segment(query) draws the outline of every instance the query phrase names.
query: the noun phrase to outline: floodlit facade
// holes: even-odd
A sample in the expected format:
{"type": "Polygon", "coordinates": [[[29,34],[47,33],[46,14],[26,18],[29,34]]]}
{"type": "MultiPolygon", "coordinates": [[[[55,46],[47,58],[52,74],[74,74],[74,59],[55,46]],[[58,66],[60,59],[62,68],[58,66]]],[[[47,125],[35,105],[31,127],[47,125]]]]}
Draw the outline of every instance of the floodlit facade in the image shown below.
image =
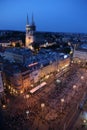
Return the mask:
{"type": "Polygon", "coordinates": [[[10,92],[14,94],[23,93],[23,92],[29,90],[27,89],[31,89],[32,86],[38,82],[41,82],[47,78],[48,78],[52,75],[51,74],[57,73],[58,70],[61,71],[66,68],[70,65],[70,59],[68,56],[68,58],[61,60],[57,61],[56,59],[55,61],[48,64],[44,66],[44,64],[41,64],[39,67],[39,64],[35,64],[32,66],[26,68],[26,67],[14,65],[14,64],[7,65],[7,67],[5,69],[5,77],[6,75],[5,80],[6,78],[5,82],[7,82],[4,84],[7,84],[8,88],[10,91],[10,92]]]}
{"type": "Polygon", "coordinates": [[[73,56],[74,62],[81,63],[87,63],[87,46],[84,44],[80,45],[76,50],[75,48],[73,56]]]}
{"type": "Polygon", "coordinates": [[[26,36],[25,43],[25,47],[32,49],[33,49],[32,46],[32,44],[35,40],[35,35],[36,27],[34,21],[33,14],[32,17],[32,22],[33,23],[29,24],[28,16],[27,14],[27,18],[26,31],[26,36]]]}

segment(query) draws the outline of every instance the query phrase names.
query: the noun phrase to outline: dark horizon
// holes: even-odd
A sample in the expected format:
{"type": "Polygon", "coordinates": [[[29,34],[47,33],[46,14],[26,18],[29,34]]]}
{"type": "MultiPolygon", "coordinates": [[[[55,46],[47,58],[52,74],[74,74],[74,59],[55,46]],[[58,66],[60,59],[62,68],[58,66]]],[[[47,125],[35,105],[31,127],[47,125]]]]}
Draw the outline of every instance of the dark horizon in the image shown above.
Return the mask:
{"type": "MultiPolygon", "coordinates": [[[[62,32],[50,31],[45,31],[41,30],[43,31],[36,30],[36,32],[47,33],[64,33],[68,34],[66,33],[73,34],[87,34],[87,32],[62,32]]],[[[2,29],[4,30],[0,29],[0,31],[15,31],[22,32],[26,33],[26,30],[18,30],[6,29],[2,29]]]]}

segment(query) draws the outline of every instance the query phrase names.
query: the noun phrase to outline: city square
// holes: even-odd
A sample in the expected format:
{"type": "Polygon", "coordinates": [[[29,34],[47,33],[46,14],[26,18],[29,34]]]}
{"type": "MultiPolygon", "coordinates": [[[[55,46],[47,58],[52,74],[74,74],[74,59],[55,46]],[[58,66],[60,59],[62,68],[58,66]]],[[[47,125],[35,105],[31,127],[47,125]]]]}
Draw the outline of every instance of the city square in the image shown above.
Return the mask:
{"type": "Polygon", "coordinates": [[[15,129],[13,130],[20,129],[18,130],[22,129],[25,130],[25,128],[27,129],[34,130],[38,129],[39,130],[49,130],[51,129],[58,130],[68,129],[68,127],[72,127],[72,123],[74,115],[79,112],[79,113],[82,111],[79,111],[79,106],[81,102],[84,98],[86,94],[87,80],[87,71],[85,68],[81,68],[77,65],[76,64],[72,64],[69,69],[67,68],[66,67],[66,72],[61,72],[51,76],[51,77],[46,80],[47,84],[44,88],[42,88],[32,95],[28,94],[30,93],[28,92],[24,94],[19,97],[18,96],[16,97],[9,95],[9,101],[6,105],[6,108],[3,108],[4,116],[4,121],[6,128],[11,129],[15,129]],[[61,82],[60,83],[56,83],[56,81],[58,78],[61,82]]]}

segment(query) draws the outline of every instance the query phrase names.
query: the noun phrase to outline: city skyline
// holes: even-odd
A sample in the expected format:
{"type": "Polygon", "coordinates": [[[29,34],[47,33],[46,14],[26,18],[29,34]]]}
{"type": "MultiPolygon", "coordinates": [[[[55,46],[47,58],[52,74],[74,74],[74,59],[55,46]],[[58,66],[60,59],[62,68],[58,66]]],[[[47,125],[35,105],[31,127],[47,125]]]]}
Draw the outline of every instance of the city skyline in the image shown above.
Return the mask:
{"type": "Polygon", "coordinates": [[[28,13],[29,21],[29,23],[31,23],[32,13],[34,14],[34,20],[37,27],[37,31],[43,31],[60,32],[72,32],[87,33],[87,20],[86,15],[87,13],[86,2],[87,4],[86,0],[82,1],[84,0],[57,0],[45,1],[47,0],[42,1],[38,0],[37,1],[31,0],[33,1],[27,0],[22,0],[16,1],[18,0],[12,1],[11,0],[3,1],[1,0],[0,5],[1,10],[0,13],[1,18],[0,23],[0,30],[18,30],[25,31],[26,19],[28,13]]]}

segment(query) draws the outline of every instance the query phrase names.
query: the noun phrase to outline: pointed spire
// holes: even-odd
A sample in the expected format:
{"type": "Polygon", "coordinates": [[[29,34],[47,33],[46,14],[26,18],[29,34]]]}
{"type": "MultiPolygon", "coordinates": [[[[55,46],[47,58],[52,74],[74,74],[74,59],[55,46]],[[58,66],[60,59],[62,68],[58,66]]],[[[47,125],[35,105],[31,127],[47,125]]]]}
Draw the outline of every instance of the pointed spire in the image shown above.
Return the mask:
{"type": "Polygon", "coordinates": [[[25,24],[29,25],[28,13],[27,15],[27,23],[25,24]]]}
{"type": "Polygon", "coordinates": [[[34,17],[32,12],[32,25],[35,25],[34,21],[34,17]]]}

